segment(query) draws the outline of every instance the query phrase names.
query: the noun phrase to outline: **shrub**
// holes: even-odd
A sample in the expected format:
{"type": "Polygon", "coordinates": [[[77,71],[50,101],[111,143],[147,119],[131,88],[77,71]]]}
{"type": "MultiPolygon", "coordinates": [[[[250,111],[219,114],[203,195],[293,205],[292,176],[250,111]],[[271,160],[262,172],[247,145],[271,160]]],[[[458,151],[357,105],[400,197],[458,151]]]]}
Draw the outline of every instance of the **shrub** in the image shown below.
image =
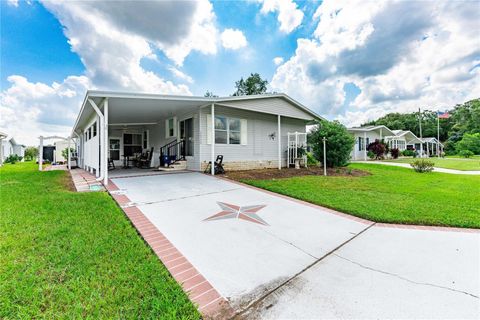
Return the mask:
{"type": "Polygon", "coordinates": [[[17,162],[22,160],[22,157],[19,157],[19,156],[15,154],[12,154],[8,156],[4,161],[5,163],[9,163],[14,164],[17,162]]]}
{"type": "Polygon", "coordinates": [[[318,165],[319,163],[319,162],[314,156],[311,152],[307,152],[307,163],[309,166],[314,165],[318,165]]]}
{"type": "Polygon", "coordinates": [[[371,151],[368,151],[367,155],[370,159],[374,159],[375,157],[375,153],[371,151]]]}
{"type": "Polygon", "coordinates": [[[455,148],[458,153],[463,150],[468,150],[474,153],[475,154],[480,154],[480,133],[476,133],[470,134],[466,133],[465,135],[464,133],[462,140],[458,141],[455,145],[455,148]]]}
{"type": "Polygon", "coordinates": [[[475,155],[474,154],[472,151],[468,150],[462,150],[458,152],[458,155],[465,158],[469,158],[475,155]]]}
{"type": "Polygon", "coordinates": [[[309,144],[311,145],[314,157],[319,161],[323,161],[323,137],[326,137],[326,165],[329,167],[344,166],[349,162],[351,152],[355,142],[353,136],[347,132],[347,128],[337,121],[319,121],[314,128],[308,135],[309,144]]]}
{"type": "Polygon", "coordinates": [[[419,159],[415,160],[410,164],[416,172],[423,173],[427,172],[431,172],[434,168],[434,162],[426,159],[419,159]]]}
{"type": "Polygon", "coordinates": [[[402,151],[402,155],[407,157],[412,156],[416,155],[414,154],[416,153],[412,150],[409,150],[407,149],[402,151]]]}
{"type": "Polygon", "coordinates": [[[381,140],[376,139],[376,140],[368,145],[367,148],[368,151],[373,153],[376,160],[377,159],[383,159],[385,154],[386,148],[385,144],[380,141],[381,140]]]}
{"type": "Polygon", "coordinates": [[[390,151],[391,155],[393,159],[397,159],[399,156],[400,151],[399,150],[398,148],[392,148],[390,151]]]}

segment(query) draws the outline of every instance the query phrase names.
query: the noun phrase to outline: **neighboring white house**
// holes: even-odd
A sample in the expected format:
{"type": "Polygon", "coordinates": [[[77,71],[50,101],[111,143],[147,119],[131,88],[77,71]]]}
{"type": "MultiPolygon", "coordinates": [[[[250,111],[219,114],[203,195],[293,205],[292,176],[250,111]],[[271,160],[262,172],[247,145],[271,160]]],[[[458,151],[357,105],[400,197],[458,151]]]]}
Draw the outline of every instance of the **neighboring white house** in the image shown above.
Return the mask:
{"type": "Polygon", "coordinates": [[[346,129],[355,137],[355,144],[351,154],[351,160],[368,160],[366,147],[377,139],[382,140],[392,149],[397,147],[400,152],[407,149],[415,151],[418,156],[425,156],[438,155],[443,149],[443,145],[435,138],[418,138],[413,132],[406,130],[391,130],[385,126],[381,125],[377,126],[354,127],[346,129]]]}
{"type": "MultiPolygon", "coordinates": [[[[425,138],[420,138],[421,141],[423,141],[422,151],[424,156],[431,156],[435,155],[437,156],[443,153],[444,145],[440,142],[434,137],[427,137],[425,138]]],[[[420,143],[414,143],[416,144],[412,144],[412,148],[413,148],[419,152],[420,148],[420,143]]]]}
{"type": "Polygon", "coordinates": [[[389,146],[391,149],[396,148],[400,150],[400,152],[406,150],[408,145],[412,145],[413,146],[416,144],[420,144],[421,140],[414,134],[410,131],[400,130],[392,130],[394,134],[395,135],[385,137],[385,141],[389,146]]]}
{"type": "Polygon", "coordinates": [[[87,91],[86,95],[72,132],[72,138],[76,139],[79,166],[105,179],[108,174],[108,159],[111,159],[117,168],[133,155],[153,149],[152,166],[160,166],[160,154],[170,154],[186,160],[186,167],[190,170],[204,170],[209,161],[214,161],[219,154],[224,156],[223,162],[226,170],[262,168],[279,168],[287,166],[287,136],[289,132],[306,132],[306,125],[314,120],[322,118],[298,102],[284,94],[271,94],[247,96],[217,97],[219,98],[95,91],[87,91]]]}
{"type": "Polygon", "coordinates": [[[4,163],[4,160],[8,157],[13,154],[15,154],[20,157],[22,157],[22,161],[24,161],[25,150],[25,146],[17,143],[14,138],[3,133],[0,133],[0,165],[4,163]]]}
{"type": "Polygon", "coordinates": [[[383,140],[387,136],[391,136],[395,133],[385,126],[381,125],[377,126],[373,126],[357,127],[348,128],[347,131],[352,134],[355,139],[355,143],[353,149],[351,153],[351,160],[367,160],[367,149],[368,145],[376,140],[383,140]]]}

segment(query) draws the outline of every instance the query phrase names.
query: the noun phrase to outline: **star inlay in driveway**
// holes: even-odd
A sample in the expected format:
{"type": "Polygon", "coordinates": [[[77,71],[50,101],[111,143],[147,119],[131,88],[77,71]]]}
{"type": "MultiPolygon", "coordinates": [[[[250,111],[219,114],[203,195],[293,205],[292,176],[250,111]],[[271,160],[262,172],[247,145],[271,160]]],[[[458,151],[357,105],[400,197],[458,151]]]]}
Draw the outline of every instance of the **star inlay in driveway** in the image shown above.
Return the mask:
{"type": "Polygon", "coordinates": [[[258,205],[244,206],[242,207],[226,203],[221,202],[217,202],[220,207],[221,207],[222,211],[208,218],[204,219],[204,221],[216,220],[227,219],[241,219],[263,225],[268,225],[268,223],[266,222],[255,213],[265,207],[265,205],[258,205]]]}

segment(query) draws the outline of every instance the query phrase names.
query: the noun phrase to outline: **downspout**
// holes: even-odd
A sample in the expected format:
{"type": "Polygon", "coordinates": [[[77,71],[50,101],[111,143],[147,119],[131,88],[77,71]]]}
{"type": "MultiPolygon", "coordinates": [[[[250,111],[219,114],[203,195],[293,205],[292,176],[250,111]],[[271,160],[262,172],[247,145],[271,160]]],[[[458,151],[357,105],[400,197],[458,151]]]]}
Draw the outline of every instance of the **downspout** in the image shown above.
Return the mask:
{"type": "MultiPolygon", "coordinates": [[[[88,100],[90,104],[95,111],[98,115],[100,119],[100,132],[102,139],[104,136],[104,116],[101,112],[97,105],[95,103],[90,97],[88,100]]],[[[104,162],[103,159],[105,157],[104,148],[105,148],[104,143],[102,143],[101,139],[99,139],[100,149],[100,153],[101,157],[100,159],[100,163],[103,167],[104,162]]],[[[105,168],[101,168],[100,172],[100,176],[95,180],[97,181],[102,181],[104,178],[104,174],[105,168]]]]}

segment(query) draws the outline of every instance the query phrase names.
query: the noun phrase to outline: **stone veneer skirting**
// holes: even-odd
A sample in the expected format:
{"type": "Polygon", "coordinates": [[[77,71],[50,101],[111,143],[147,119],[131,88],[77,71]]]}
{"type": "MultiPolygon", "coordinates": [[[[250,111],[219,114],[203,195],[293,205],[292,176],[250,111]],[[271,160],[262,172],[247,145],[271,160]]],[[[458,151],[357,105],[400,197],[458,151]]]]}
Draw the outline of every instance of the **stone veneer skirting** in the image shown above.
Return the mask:
{"type": "MultiPolygon", "coordinates": [[[[226,171],[250,170],[257,169],[278,168],[278,160],[259,160],[257,161],[233,161],[223,162],[223,166],[226,171]]],[[[208,167],[208,162],[202,162],[201,167],[201,171],[203,171],[208,167]]],[[[285,167],[286,165],[285,161],[282,161],[282,167],[285,167]]]]}

